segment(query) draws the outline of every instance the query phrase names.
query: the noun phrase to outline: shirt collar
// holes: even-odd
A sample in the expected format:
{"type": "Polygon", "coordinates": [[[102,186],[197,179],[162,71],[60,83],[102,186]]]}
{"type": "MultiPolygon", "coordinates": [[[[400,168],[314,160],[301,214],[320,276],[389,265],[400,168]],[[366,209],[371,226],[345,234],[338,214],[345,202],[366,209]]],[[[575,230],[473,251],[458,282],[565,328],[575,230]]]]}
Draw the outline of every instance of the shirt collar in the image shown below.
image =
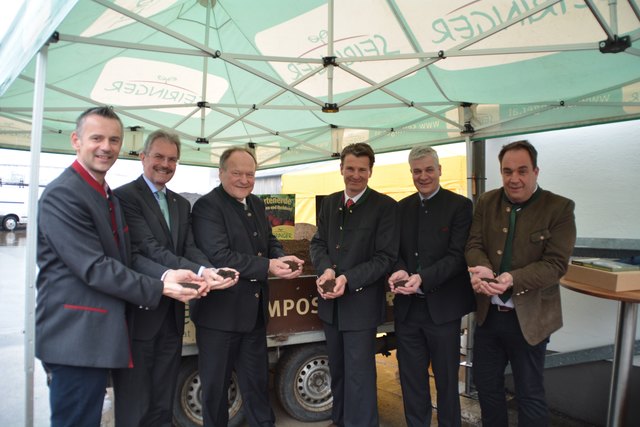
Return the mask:
{"type": "Polygon", "coordinates": [[[166,194],[166,186],[161,189],[157,189],[155,185],[143,174],[141,175],[148,186],[151,191],[151,192],[155,194],[156,192],[160,191],[166,194]]]}
{"type": "Polygon", "coordinates": [[[352,197],[348,196],[345,189],[343,192],[344,200],[346,203],[346,200],[351,199],[355,203],[360,199],[362,195],[366,192],[367,188],[366,187],[363,191],[352,197]]]}
{"type": "Polygon", "coordinates": [[[100,184],[93,174],[92,175],[86,167],[76,159],[71,166],[90,186],[100,193],[103,197],[107,198],[107,194],[109,194],[110,190],[108,185],[105,180],[104,184],[100,184]]]}
{"type": "Polygon", "coordinates": [[[530,198],[525,201],[521,203],[513,203],[508,197],[503,187],[502,191],[504,201],[505,201],[510,204],[516,206],[520,206],[518,207],[523,208],[537,199],[541,192],[541,190],[538,184],[536,184],[536,188],[530,197],[530,198]]]}
{"type": "Polygon", "coordinates": [[[436,196],[438,193],[440,189],[440,187],[439,185],[435,192],[428,197],[425,198],[419,191],[418,194],[421,201],[425,200],[429,200],[436,196]]]}

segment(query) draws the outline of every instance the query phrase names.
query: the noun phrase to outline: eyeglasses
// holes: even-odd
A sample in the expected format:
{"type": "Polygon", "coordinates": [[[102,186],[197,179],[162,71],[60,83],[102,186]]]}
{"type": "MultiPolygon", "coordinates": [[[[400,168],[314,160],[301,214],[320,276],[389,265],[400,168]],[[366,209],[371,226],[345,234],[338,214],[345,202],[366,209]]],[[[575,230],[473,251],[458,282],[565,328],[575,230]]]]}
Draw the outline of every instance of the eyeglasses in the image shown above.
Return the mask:
{"type": "Polygon", "coordinates": [[[166,161],[170,164],[177,164],[177,163],[179,159],[176,157],[167,157],[163,155],[156,153],[151,156],[154,162],[160,163],[164,163],[166,161]]]}

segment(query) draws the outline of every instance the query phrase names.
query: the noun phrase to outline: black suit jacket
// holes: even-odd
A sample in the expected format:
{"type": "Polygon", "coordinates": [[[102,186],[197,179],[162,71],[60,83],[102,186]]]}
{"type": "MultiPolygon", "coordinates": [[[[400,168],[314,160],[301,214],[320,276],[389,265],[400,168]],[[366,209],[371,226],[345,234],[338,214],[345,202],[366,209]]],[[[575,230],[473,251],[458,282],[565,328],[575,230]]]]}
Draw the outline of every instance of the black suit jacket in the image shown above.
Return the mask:
{"type": "MultiPolygon", "coordinates": [[[[167,189],[166,193],[172,227],[168,227],[160,209],[159,204],[153,193],[142,176],[137,179],[114,190],[121,203],[129,229],[132,244],[141,254],[163,266],[156,274],[159,278],[166,269],[189,269],[197,274],[201,266],[211,266],[204,254],[196,247],[191,229],[191,204],[183,197],[167,189]]],[[[129,306],[132,316],[133,338],[140,339],[149,339],[157,334],[164,318],[170,313],[175,316],[179,334],[184,332],[184,323],[185,304],[170,298],[163,296],[157,308],[153,310],[138,306],[129,306]]]]}
{"type": "Polygon", "coordinates": [[[192,304],[191,317],[196,325],[212,329],[234,332],[248,332],[254,329],[261,300],[265,325],[268,319],[268,305],[269,297],[267,280],[269,268],[269,259],[285,256],[282,246],[272,233],[271,227],[267,220],[264,204],[260,198],[254,195],[247,196],[247,203],[250,209],[246,212],[242,204],[230,196],[219,186],[198,200],[194,205],[192,216],[196,244],[208,258],[213,265],[234,268],[241,274],[238,283],[230,288],[210,293],[192,304]],[[254,222],[256,226],[256,231],[251,227],[254,222]]]}
{"type": "MultiPolygon", "coordinates": [[[[440,324],[459,319],[474,309],[474,296],[464,256],[464,251],[472,219],[472,202],[468,199],[441,187],[437,194],[427,201],[427,208],[422,208],[418,192],[399,201],[398,209],[400,232],[400,251],[394,271],[404,270],[411,274],[417,273],[419,264],[422,283],[422,289],[426,296],[429,311],[435,324],[440,324]],[[428,225],[427,231],[419,235],[418,228],[419,215],[427,215],[428,225]],[[419,240],[423,242],[423,250],[419,250],[419,240]]],[[[401,321],[405,319],[409,309],[411,296],[396,294],[394,300],[394,319],[401,321]]]]}
{"type": "Polygon", "coordinates": [[[341,330],[362,330],[378,326],[384,320],[386,278],[396,258],[398,243],[395,220],[397,203],[392,198],[368,188],[359,201],[348,210],[344,209],[343,191],[329,195],[323,200],[317,222],[318,229],[310,244],[310,256],[316,270],[320,275],[328,268],[334,269],[337,277],[343,274],[347,277],[347,287],[344,294],[339,298],[327,300],[319,298],[319,316],[324,322],[333,324],[334,310],[338,310],[339,323],[337,327],[341,330]]]}
{"type": "MultiPolygon", "coordinates": [[[[135,272],[127,267],[130,261],[140,257],[130,252],[128,231],[117,198],[113,197],[119,246],[113,236],[108,201],[85,181],[71,166],[47,186],[39,201],[38,228],[38,263],[36,321],[36,356],[44,362],[75,366],[107,368],[127,368],[130,361],[129,333],[125,319],[125,303],[156,307],[162,296],[163,282],[135,272]]],[[[150,262],[140,263],[141,267],[154,265],[150,262]]]]}

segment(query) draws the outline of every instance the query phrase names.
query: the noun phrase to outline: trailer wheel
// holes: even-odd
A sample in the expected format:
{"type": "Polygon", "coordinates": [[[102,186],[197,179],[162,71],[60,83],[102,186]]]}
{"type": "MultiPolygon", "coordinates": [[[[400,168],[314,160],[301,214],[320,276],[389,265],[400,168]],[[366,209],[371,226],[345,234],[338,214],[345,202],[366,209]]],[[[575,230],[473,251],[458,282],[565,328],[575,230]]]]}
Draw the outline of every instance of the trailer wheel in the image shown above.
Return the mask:
{"type": "Polygon", "coordinates": [[[276,372],[275,381],[276,392],[283,407],[288,414],[300,421],[311,422],[330,419],[332,406],[331,381],[327,352],[325,344],[301,345],[300,347],[288,349],[279,360],[276,372]]]}
{"type": "Polygon", "coordinates": [[[3,218],[2,223],[2,227],[7,231],[12,231],[16,229],[18,224],[18,219],[16,216],[12,215],[8,215],[3,218]]]}
{"type": "MultiPolygon", "coordinates": [[[[174,422],[177,427],[195,427],[203,425],[202,408],[202,390],[198,370],[198,361],[197,357],[184,357],[181,364],[178,379],[174,401],[174,422]]],[[[238,385],[236,374],[233,372],[228,393],[229,401],[229,427],[239,427],[244,422],[242,411],[242,399],[238,385]]]]}

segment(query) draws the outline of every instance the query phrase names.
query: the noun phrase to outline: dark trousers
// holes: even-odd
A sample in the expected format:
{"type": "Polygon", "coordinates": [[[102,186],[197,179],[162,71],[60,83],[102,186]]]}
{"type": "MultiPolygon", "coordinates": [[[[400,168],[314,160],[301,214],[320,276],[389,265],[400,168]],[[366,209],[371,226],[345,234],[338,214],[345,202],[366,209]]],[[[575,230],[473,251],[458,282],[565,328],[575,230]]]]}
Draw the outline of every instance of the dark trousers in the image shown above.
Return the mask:
{"type": "Polygon", "coordinates": [[[478,325],[475,332],[473,370],[475,384],[478,392],[482,415],[483,425],[494,427],[508,427],[508,416],[504,382],[504,372],[508,362],[510,363],[514,380],[516,398],[518,406],[518,427],[543,427],[549,425],[549,412],[546,401],[543,380],[544,361],[548,339],[534,346],[528,344],[522,334],[518,321],[516,311],[500,312],[492,305],[483,326],[478,325]]]}
{"type": "Polygon", "coordinates": [[[196,336],[199,352],[199,371],[202,387],[203,419],[205,427],[226,427],[228,423],[228,390],[233,369],[235,369],[243,402],[243,412],[250,427],[274,426],[275,416],[269,403],[268,388],[268,358],[266,342],[266,330],[263,325],[248,333],[228,332],[196,326],[196,336]]]}
{"type": "Polygon", "coordinates": [[[397,353],[406,423],[408,427],[431,426],[432,410],[432,402],[430,392],[428,367],[431,362],[437,391],[437,411],[438,427],[461,427],[461,417],[458,378],[460,355],[460,320],[437,325],[432,321],[425,298],[412,297],[407,317],[402,321],[395,321],[395,332],[397,340],[397,353]]]}
{"type": "Polygon", "coordinates": [[[132,340],[132,350],[133,368],[113,370],[112,374],[114,386],[115,408],[115,419],[117,427],[171,427],[173,420],[173,403],[181,357],[182,337],[178,334],[175,317],[173,310],[169,310],[159,331],[152,340],[132,340]]]}
{"type": "Polygon", "coordinates": [[[104,368],[93,368],[51,364],[46,364],[46,368],[52,377],[49,387],[51,415],[51,427],[99,427],[101,422],[102,410],[108,378],[109,370],[104,368]]]}
{"type": "Polygon", "coordinates": [[[375,328],[356,331],[340,331],[332,324],[324,323],[324,328],[327,344],[331,377],[331,387],[333,399],[332,418],[333,422],[339,426],[352,427],[358,426],[367,427],[378,426],[377,392],[375,354],[375,328]]]}

